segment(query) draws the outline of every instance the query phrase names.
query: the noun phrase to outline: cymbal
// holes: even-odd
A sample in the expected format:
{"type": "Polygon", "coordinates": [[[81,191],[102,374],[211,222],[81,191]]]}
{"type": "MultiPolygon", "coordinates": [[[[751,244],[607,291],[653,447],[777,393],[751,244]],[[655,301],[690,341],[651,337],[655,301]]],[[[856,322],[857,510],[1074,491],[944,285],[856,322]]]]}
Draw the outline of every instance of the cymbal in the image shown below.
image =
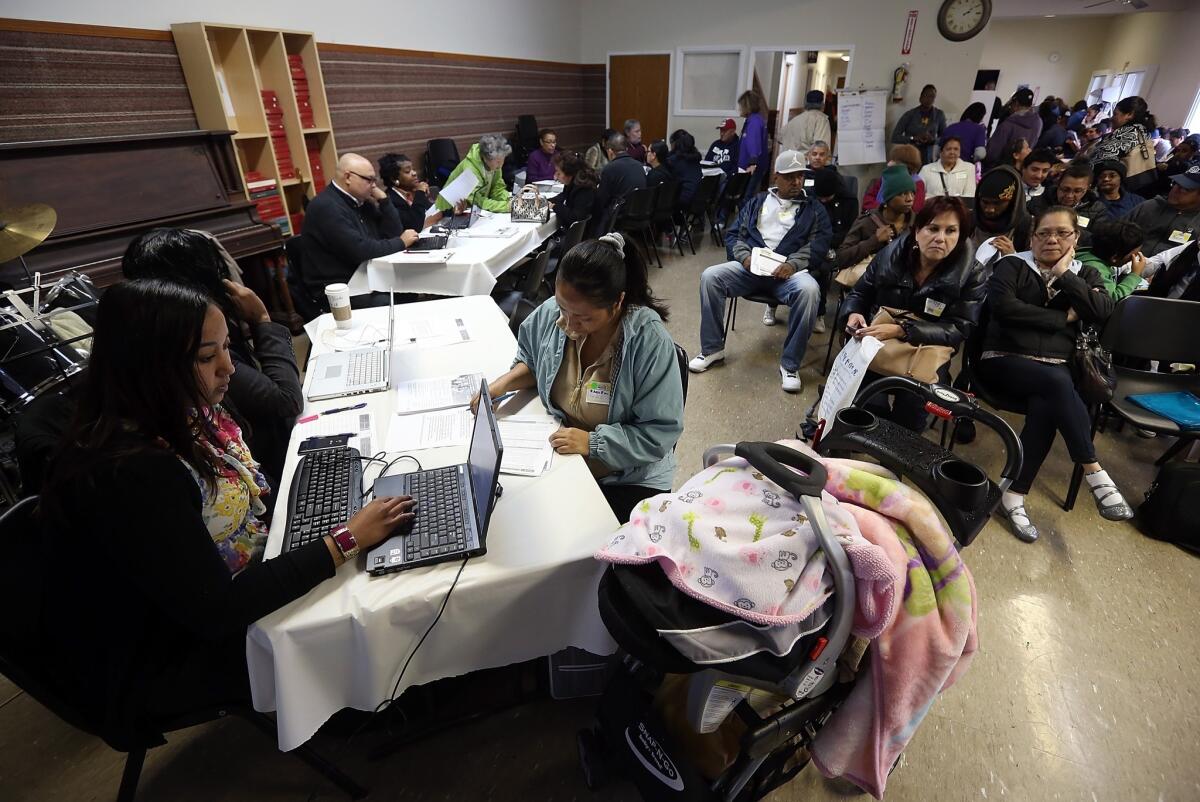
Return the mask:
{"type": "Polygon", "coordinates": [[[0,263],[9,261],[25,254],[45,240],[52,232],[57,221],[56,211],[49,205],[37,203],[0,208],[0,263]]]}

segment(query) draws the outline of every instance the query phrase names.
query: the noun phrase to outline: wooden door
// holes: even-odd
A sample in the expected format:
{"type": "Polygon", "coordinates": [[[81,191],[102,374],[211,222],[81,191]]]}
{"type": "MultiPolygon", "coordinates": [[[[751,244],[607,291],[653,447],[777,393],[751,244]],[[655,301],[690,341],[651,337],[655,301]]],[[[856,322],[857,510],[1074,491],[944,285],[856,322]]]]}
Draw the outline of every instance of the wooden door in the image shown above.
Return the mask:
{"type": "Polygon", "coordinates": [[[626,119],[639,119],[642,124],[642,141],[647,144],[666,137],[669,96],[670,58],[668,54],[653,55],[610,56],[608,68],[609,94],[609,127],[621,131],[626,119]]]}

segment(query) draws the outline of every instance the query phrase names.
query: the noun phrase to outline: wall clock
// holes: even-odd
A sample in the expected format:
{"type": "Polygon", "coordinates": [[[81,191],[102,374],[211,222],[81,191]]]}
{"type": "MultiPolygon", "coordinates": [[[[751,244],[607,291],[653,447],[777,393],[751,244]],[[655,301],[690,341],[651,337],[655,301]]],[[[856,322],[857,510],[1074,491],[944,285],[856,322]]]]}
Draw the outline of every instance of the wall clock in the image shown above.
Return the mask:
{"type": "Polygon", "coordinates": [[[979,34],[988,23],[992,9],[991,0],[944,0],[937,14],[937,24],[940,34],[949,41],[960,42],[968,40],[979,34]]]}

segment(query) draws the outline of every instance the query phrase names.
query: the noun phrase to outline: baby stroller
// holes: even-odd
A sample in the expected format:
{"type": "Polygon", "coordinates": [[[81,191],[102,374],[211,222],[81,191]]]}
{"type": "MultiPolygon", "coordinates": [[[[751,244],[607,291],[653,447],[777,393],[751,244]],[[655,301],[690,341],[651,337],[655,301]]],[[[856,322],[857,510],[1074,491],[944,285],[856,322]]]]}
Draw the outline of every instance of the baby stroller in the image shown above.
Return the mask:
{"type": "MultiPolygon", "coordinates": [[[[808,620],[782,627],[746,627],[743,620],[678,591],[656,564],[610,566],[598,586],[601,617],[620,648],[620,663],[603,695],[594,725],[577,735],[581,763],[588,788],[598,789],[614,770],[632,780],[645,800],[746,802],[760,799],[796,776],[808,763],[807,748],[855,685],[839,677],[837,662],[850,641],[855,604],[854,578],[846,554],[831,531],[820,497],[826,482],[826,468],[808,456],[779,444],[747,442],[711,447],[705,455],[706,468],[733,452],[802,505],[825,555],[833,589],[832,597],[808,620]],[[706,778],[666,727],[655,706],[655,694],[668,674],[689,674],[688,720],[696,725],[717,699],[742,725],[737,754],[716,779],[706,778]],[[764,709],[751,703],[754,691],[763,691],[786,700],[781,707],[764,709]],[[758,644],[737,639],[753,628],[758,644]],[[774,646],[760,648],[765,639],[774,646]]],[[[982,470],[914,434],[856,406],[843,410],[817,448],[821,456],[859,454],[871,457],[921,488],[944,516],[960,546],[972,541],[1020,468],[1021,448],[1015,433],[1000,417],[978,407],[970,397],[939,385],[925,385],[901,377],[878,380],[862,392],[860,403],[878,393],[898,390],[918,393],[950,418],[974,419],[998,432],[1005,445],[1006,461],[999,484],[991,482],[982,470]]]]}

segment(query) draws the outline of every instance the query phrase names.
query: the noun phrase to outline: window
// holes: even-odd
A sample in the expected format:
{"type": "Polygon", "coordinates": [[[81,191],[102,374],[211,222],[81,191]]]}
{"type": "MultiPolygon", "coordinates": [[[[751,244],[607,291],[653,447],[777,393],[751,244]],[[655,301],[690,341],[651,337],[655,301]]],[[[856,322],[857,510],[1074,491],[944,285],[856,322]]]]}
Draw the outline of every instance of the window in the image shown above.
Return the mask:
{"type": "Polygon", "coordinates": [[[1139,95],[1146,97],[1157,71],[1157,65],[1133,68],[1127,72],[1106,72],[1094,73],[1089,84],[1087,99],[1089,104],[1101,102],[1108,104],[1111,112],[1111,107],[1124,98],[1139,95]]]}
{"type": "Polygon", "coordinates": [[[1200,130],[1200,90],[1198,90],[1185,122],[1184,127],[1193,132],[1200,130]]]}
{"type": "Polygon", "coordinates": [[[745,70],[746,48],[720,47],[679,48],[675,61],[675,86],[674,113],[678,115],[717,116],[737,116],[737,97],[740,93],[740,78],[745,70]]]}

